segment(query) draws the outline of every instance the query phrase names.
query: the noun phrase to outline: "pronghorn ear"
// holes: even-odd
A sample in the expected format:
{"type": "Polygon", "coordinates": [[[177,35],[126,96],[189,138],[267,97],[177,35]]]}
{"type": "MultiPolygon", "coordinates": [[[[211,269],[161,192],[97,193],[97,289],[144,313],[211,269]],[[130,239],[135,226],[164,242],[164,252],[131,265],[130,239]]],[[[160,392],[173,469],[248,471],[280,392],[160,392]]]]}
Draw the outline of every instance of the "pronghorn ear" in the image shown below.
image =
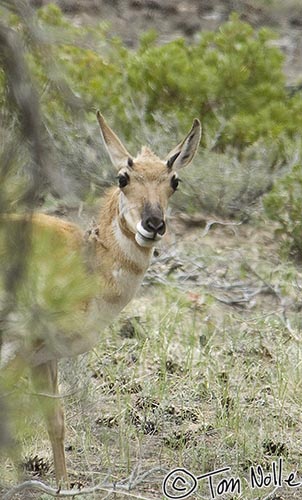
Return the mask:
{"type": "Polygon", "coordinates": [[[186,166],[191,162],[195,155],[199,145],[201,137],[201,125],[199,119],[194,119],[192,127],[190,131],[183,141],[178,145],[170,152],[166,158],[167,165],[169,169],[177,169],[182,168],[186,166]]]}
{"type": "Polygon", "coordinates": [[[117,136],[108,125],[103,117],[99,111],[97,111],[97,117],[100,127],[103,140],[111,160],[114,166],[118,169],[124,166],[128,166],[131,167],[133,163],[132,156],[125,148],[120,140],[117,136]]]}

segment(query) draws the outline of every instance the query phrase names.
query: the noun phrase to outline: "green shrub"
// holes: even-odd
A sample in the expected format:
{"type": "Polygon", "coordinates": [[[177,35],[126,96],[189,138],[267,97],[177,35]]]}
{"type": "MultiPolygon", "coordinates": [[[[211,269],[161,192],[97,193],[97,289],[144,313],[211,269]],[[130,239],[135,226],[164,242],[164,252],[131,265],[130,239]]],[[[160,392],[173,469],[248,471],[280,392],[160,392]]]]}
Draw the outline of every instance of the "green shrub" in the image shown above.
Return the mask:
{"type": "Polygon", "coordinates": [[[239,20],[238,16],[234,14],[217,32],[201,32],[199,44],[191,45],[181,38],[166,45],[147,44],[143,41],[136,55],[128,59],[128,84],[130,88],[145,95],[147,113],[150,118],[157,109],[167,112],[174,112],[181,122],[188,126],[193,113],[200,117],[209,136],[218,135],[216,144],[222,148],[229,144],[242,148],[246,145],[255,142],[259,137],[275,138],[284,132],[292,134],[291,121],[288,111],[288,100],[285,92],[283,68],[283,57],[280,51],[270,44],[274,34],[266,29],[256,31],[249,25],[239,20]]]}
{"type": "Polygon", "coordinates": [[[286,252],[294,255],[301,259],[302,257],[302,172],[302,165],[298,164],[293,167],[292,171],[277,182],[272,190],[264,199],[264,207],[269,218],[278,223],[278,227],[277,234],[281,237],[282,247],[286,252]]]}
{"type": "MultiPolygon", "coordinates": [[[[59,80],[65,79],[76,96],[84,101],[84,109],[89,112],[97,107],[111,114],[125,134],[129,136],[128,114],[132,107],[144,108],[146,124],[157,125],[154,117],[158,113],[174,119],[185,129],[195,116],[201,117],[207,138],[216,138],[216,147],[223,150],[228,144],[241,149],[261,138],[282,141],[284,135],[292,137],[302,128],[302,100],[300,96],[291,99],[286,95],[283,67],[283,54],[271,43],[275,36],[270,30],[263,28],[257,31],[234,15],[216,32],[201,32],[198,43],[192,44],[180,38],[164,45],[158,45],[155,31],[148,32],[142,37],[137,51],[127,50],[118,39],[108,37],[104,23],[96,27],[76,27],[64,17],[58,7],[50,4],[37,11],[41,30],[52,33],[57,42],[47,48],[48,52],[45,57],[45,47],[35,47],[29,57],[34,77],[42,93],[42,104],[46,114],[53,116],[60,112],[68,119],[68,113],[63,104],[59,80]],[[54,78],[54,65],[59,78],[54,78]]],[[[140,124],[136,122],[132,126],[139,128],[140,124]]],[[[27,30],[23,27],[25,37],[27,30]]]]}

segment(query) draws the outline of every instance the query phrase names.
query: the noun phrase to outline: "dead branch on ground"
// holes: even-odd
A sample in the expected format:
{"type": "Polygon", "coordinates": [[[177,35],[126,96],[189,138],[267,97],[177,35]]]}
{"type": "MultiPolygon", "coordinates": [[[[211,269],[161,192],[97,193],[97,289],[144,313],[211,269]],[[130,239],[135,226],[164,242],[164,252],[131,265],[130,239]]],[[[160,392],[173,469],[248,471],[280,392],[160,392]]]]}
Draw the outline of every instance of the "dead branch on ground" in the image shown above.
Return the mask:
{"type": "Polygon", "coordinates": [[[28,490],[35,490],[49,495],[49,496],[58,498],[82,496],[98,492],[101,492],[109,494],[121,494],[143,500],[150,500],[142,495],[129,493],[135,488],[144,482],[147,478],[156,473],[164,474],[168,471],[160,467],[155,467],[143,473],[138,475],[135,470],[126,480],[116,483],[109,483],[105,482],[93,487],[82,488],[79,490],[70,489],[66,490],[57,489],[47,485],[41,481],[33,480],[26,481],[12,488],[4,495],[3,500],[12,500],[16,494],[28,490]]]}

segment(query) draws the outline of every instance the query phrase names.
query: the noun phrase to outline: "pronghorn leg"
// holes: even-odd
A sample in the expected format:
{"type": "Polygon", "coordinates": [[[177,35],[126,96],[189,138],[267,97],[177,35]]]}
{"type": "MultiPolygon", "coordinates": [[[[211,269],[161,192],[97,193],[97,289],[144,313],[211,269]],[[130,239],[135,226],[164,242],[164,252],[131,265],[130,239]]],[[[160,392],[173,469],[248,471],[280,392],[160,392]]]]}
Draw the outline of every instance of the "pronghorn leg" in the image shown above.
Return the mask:
{"type": "Polygon", "coordinates": [[[2,363],[0,369],[0,400],[1,404],[0,413],[1,430],[2,434],[1,438],[3,446],[7,452],[7,454],[14,464],[18,475],[18,480],[22,481],[23,479],[20,468],[20,453],[21,453],[19,441],[15,439],[15,436],[13,430],[9,424],[13,420],[12,416],[16,411],[17,406],[14,397],[15,386],[22,375],[25,368],[23,360],[16,355],[13,359],[6,363],[2,363]]]}
{"type": "Polygon", "coordinates": [[[64,443],[65,428],[64,419],[64,410],[59,396],[58,383],[58,372],[57,361],[50,361],[32,368],[32,376],[34,385],[37,391],[45,395],[41,402],[43,411],[46,419],[48,432],[52,447],[55,471],[57,484],[59,485],[63,482],[67,487],[68,481],[66,467],[64,443]]]}

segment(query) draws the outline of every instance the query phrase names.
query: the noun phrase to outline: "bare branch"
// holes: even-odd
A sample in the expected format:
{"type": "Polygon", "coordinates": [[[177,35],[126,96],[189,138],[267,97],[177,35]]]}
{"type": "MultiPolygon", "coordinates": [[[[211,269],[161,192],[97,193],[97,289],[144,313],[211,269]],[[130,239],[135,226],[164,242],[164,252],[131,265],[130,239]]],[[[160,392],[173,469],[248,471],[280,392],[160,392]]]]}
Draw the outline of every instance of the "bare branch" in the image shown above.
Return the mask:
{"type": "Polygon", "coordinates": [[[242,221],[238,222],[227,222],[215,220],[211,220],[206,223],[206,226],[202,234],[201,235],[202,238],[206,236],[214,224],[233,227],[242,225],[243,222],[242,221]]]}
{"type": "Polygon", "coordinates": [[[56,488],[50,487],[41,481],[33,480],[26,481],[10,489],[4,496],[2,500],[12,500],[16,494],[26,490],[36,490],[57,498],[72,497],[81,496],[98,492],[103,492],[109,494],[117,494],[121,493],[126,496],[133,497],[140,500],[149,500],[148,498],[141,495],[130,493],[130,490],[134,489],[143,482],[150,476],[155,473],[166,474],[168,471],[160,467],[155,467],[145,472],[139,476],[136,476],[136,472],[134,473],[134,477],[131,475],[125,483],[103,483],[90,488],[83,488],[77,491],[73,489],[65,490],[59,490],[56,488]]]}

